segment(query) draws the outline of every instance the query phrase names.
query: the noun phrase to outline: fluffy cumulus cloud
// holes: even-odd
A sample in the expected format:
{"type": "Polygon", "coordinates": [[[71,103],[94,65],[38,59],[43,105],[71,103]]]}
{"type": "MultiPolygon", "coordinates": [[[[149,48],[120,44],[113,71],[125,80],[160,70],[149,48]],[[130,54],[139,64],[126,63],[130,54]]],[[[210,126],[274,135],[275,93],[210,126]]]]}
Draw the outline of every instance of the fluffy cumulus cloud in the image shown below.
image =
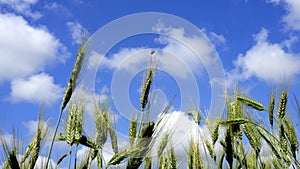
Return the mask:
{"type": "MultiPolygon", "coordinates": [[[[159,24],[152,29],[157,33],[163,35],[154,40],[155,42],[163,47],[158,49],[154,55],[159,64],[158,67],[175,77],[184,78],[189,78],[188,74],[194,73],[199,75],[203,72],[203,68],[209,69],[214,67],[215,63],[218,62],[218,58],[213,47],[206,37],[202,35],[190,35],[182,28],[165,27],[163,24],[159,24]]],[[[101,62],[101,66],[113,69],[126,70],[132,73],[136,73],[136,71],[140,71],[143,66],[141,66],[149,64],[150,52],[154,48],[143,47],[138,48],[123,48],[109,56],[103,57],[103,55],[96,52],[91,52],[91,55],[89,59],[89,67],[95,67],[100,60],[101,62]]],[[[202,31],[207,34],[214,44],[219,45],[224,45],[225,41],[224,37],[213,32],[207,32],[203,29],[202,31]]]]}
{"type": "Polygon", "coordinates": [[[28,76],[43,70],[48,65],[65,61],[66,58],[70,55],[67,51],[66,47],[60,43],[60,41],[56,38],[44,28],[40,27],[34,27],[28,24],[28,23],[23,17],[12,14],[0,14],[0,61],[0,82],[11,80],[28,76]]]}
{"type": "Polygon", "coordinates": [[[283,22],[287,24],[285,25],[289,28],[296,30],[300,30],[300,1],[298,0],[267,0],[267,2],[269,2],[277,4],[283,4],[284,7],[287,12],[287,13],[282,19],[283,22]]]}
{"type": "Polygon", "coordinates": [[[79,44],[83,41],[82,40],[84,33],[84,29],[82,25],[77,22],[67,22],[67,25],[70,31],[72,36],[73,44],[79,44]]]}
{"type": "Polygon", "coordinates": [[[12,9],[16,12],[23,15],[28,16],[34,19],[38,19],[43,16],[42,15],[40,12],[35,12],[31,10],[31,6],[37,3],[39,1],[37,0],[0,0],[0,5],[6,6],[12,9]]]}
{"type": "Polygon", "coordinates": [[[269,42],[267,38],[268,38],[268,32],[266,29],[262,29],[255,37],[256,44],[244,54],[240,54],[234,62],[235,67],[236,67],[233,71],[229,73],[229,82],[232,82],[236,80],[246,80],[252,77],[256,77],[263,80],[267,82],[282,82],[283,80],[287,80],[294,77],[295,75],[300,74],[300,55],[285,51],[283,45],[269,42]]]}
{"type": "Polygon", "coordinates": [[[47,105],[49,105],[56,101],[61,97],[63,93],[63,89],[59,86],[55,84],[54,85],[54,81],[53,77],[49,76],[48,74],[42,73],[40,74],[35,75],[28,77],[30,78],[22,79],[17,79],[12,81],[11,84],[11,91],[10,96],[13,102],[14,101],[25,101],[33,103],[44,103],[47,105]]]}

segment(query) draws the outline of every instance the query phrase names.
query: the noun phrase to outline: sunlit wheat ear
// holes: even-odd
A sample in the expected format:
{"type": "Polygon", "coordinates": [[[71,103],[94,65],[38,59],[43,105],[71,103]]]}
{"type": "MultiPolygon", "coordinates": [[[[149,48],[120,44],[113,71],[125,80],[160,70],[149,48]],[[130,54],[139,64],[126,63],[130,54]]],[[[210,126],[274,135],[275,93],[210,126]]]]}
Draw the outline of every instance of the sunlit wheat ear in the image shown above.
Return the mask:
{"type": "Polygon", "coordinates": [[[88,34],[86,33],[80,46],[76,56],[76,60],[68,83],[62,101],[61,109],[59,115],[57,122],[51,142],[49,151],[46,164],[46,168],[48,168],[48,166],[50,159],[52,151],[53,146],[55,139],[57,133],[58,127],[60,123],[63,111],[70,100],[73,93],[76,87],[78,78],[83,65],[84,59],[88,51],[86,41],[87,43],[88,34]]]}
{"type": "Polygon", "coordinates": [[[86,42],[87,42],[88,35],[86,33],[77,53],[75,63],[66,89],[65,92],[62,102],[61,109],[62,112],[70,100],[73,93],[77,85],[77,81],[79,77],[84,61],[84,59],[87,53],[87,49],[88,50],[86,42]]]}
{"type": "Polygon", "coordinates": [[[163,155],[159,157],[159,162],[158,169],[167,169],[168,165],[168,157],[165,155],[163,155]]]}
{"type": "Polygon", "coordinates": [[[266,108],[260,103],[254,100],[241,96],[236,96],[238,101],[242,102],[244,104],[257,110],[260,111],[266,110],[266,108]]]}
{"type": "Polygon", "coordinates": [[[299,144],[296,132],[295,127],[292,121],[293,120],[289,121],[285,116],[283,120],[284,124],[284,130],[290,143],[291,150],[294,158],[296,158],[296,154],[298,153],[299,148],[299,144]]]}
{"type": "Polygon", "coordinates": [[[150,91],[151,86],[155,72],[155,69],[152,67],[151,66],[148,70],[147,77],[143,85],[142,89],[142,93],[140,98],[140,102],[142,111],[144,111],[145,108],[148,102],[148,99],[150,91]]]}
{"type": "Polygon", "coordinates": [[[283,91],[281,95],[278,107],[277,114],[279,118],[279,119],[283,119],[283,118],[285,115],[286,110],[287,98],[287,92],[285,91],[283,91]]]}
{"type": "Polygon", "coordinates": [[[75,138],[75,131],[76,123],[75,125],[76,118],[76,114],[77,108],[76,104],[72,104],[70,109],[69,112],[67,119],[66,130],[66,139],[67,145],[68,143],[71,147],[73,145],[75,138]]]}
{"type": "Polygon", "coordinates": [[[271,128],[273,128],[273,124],[274,122],[273,123],[274,119],[274,109],[275,101],[275,97],[272,95],[269,102],[269,107],[268,111],[269,115],[269,122],[271,126],[271,128]]]}

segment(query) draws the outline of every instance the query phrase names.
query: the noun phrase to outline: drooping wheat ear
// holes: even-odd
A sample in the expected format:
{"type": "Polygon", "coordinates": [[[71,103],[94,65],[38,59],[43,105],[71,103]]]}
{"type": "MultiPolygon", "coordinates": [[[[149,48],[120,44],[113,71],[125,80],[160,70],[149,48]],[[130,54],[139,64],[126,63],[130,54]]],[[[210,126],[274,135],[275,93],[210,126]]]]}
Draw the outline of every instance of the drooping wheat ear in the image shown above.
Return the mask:
{"type": "Polygon", "coordinates": [[[88,34],[86,33],[80,46],[76,56],[76,60],[68,83],[62,101],[61,109],[59,115],[57,122],[52,139],[47,159],[46,166],[44,167],[48,168],[48,166],[50,159],[54,142],[55,140],[58,128],[59,125],[61,120],[63,111],[69,102],[74,91],[76,87],[76,83],[78,79],[79,75],[83,65],[84,59],[87,53],[88,49],[86,42],[87,42],[88,34]]]}
{"type": "Polygon", "coordinates": [[[269,146],[274,154],[278,159],[278,160],[282,160],[282,154],[280,148],[281,150],[279,142],[271,135],[273,134],[271,134],[267,131],[261,127],[257,125],[255,127],[260,135],[266,142],[269,146]]]}
{"type": "Polygon", "coordinates": [[[269,102],[269,107],[268,111],[269,115],[269,122],[271,126],[271,128],[273,128],[274,114],[274,109],[275,101],[275,97],[272,95],[269,102]]]}
{"type": "Polygon", "coordinates": [[[145,160],[145,167],[143,168],[147,169],[151,169],[152,165],[152,158],[150,157],[146,157],[145,160]]]}
{"type": "Polygon", "coordinates": [[[259,135],[253,125],[249,123],[247,123],[242,125],[242,128],[247,138],[248,139],[251,146],[254,149],[255,153],[257,159],[259,154],[260,153],[261,147],[260,135],[259,135]]]}
{"type": "Polygon", "coordinates": [[[210,156],[214,161],[215,163],[216,161],[216,154],[213,149],[213,146],[208,142],[210,141],[205,140],[205,144],[208,151],[210,155],[210,156]]]}
{"type": "Polygon", "coordinates": [[[141,108],[143,112],[148,102],[148,98],[150,91],[151,86],[155,72],[155,68],[151,67],[148,70],[147,77],[143,85],[140,100],[141,108]]]}
{"type": "Polygon", "coordinates": [[[15,150],[13,150],[9,152],[8,155],[9,155],[8,158],[8,164],[11,168],[12,169],[20,169],[20,167],[19,163],[17,159],[15,150]]]}
{"type": "Polygon", "coordinates": [[[298,138],[296,132],[295,127],[292,121],[291,123],[285,116],[283,120],[284,124],[284,130],[286,134],[291,146],[291,150],[294,158],[296,158],[296,155],[299,149],[299,145],[298,138]]]}
{"type": "Polygon", "coordinates": [[[237,118],[235,119],[225,120],[221,120],[220,119],[219,124],[224,125],[235,125],[235,124],[239,125],[244,124],[249,122],[249,120],[245,118],[237,118]]]}
{"type": "Polygon", "coordinates": [[[283,117],[285,116],[286,109],[287,99],[287,92],[285,91],[283,91],[281,95],[278,107],[277,114],[280,120],[284,118],[283,117]]]}
{"type": "Polygon", "coordinates": [[[171,148],[171,150],[169,152],[169,159],[170,163],[169,164],[168,169],[177,169],[177,163],[176,165],[177,161],[176,156],[173,148],[171,148]]]}
{"type": "Polygon", "coordinates": [[[136,119],[132,121],[131,120],[129,127],[129,141],[131,146],[133,146],[134,141],[136,137],[137,129],[137,119],[136,119]]]}
{"type": "Polygon", "coordinates": [[[158,157],[160,157],[161,156],[169,141],[169,135],[167,134],[165,134],[158,148],[157,153],[158,157]]]}
{"type": "Polygon", "coordinates": [[[239,96],[236,96],[238,101],[242,102],[244,104],[257,110],[260,111],[266,110],[266,109],[262,104],[257,101],[241,96],[237,95],[239,96]]]}

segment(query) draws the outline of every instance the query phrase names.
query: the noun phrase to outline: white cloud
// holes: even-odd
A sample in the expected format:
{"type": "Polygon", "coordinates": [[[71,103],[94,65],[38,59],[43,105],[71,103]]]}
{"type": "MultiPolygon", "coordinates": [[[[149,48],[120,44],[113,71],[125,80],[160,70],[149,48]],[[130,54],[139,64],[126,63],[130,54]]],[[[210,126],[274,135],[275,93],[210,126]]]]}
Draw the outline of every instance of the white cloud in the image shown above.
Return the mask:
{"type": "Polygon", "coordinates": [[[287,13],[282,19],[283,22],[286,23],[286,26],[291,29],[298,30],[300,30],[300,1],[298,0],[267,0],[267,2],[269,2],[277,4],[283,3],[284,7],[287,12],[287,13]]]}
{"type": "Polygon", "coordinates": [[[36,27],[30,26],[26,20],[22,17],[11,14],[0,14],[0,61],[0,82],[28,76],[43,70],[47,66],[56,63],[62,62],[70,55],[67,51],[66,47],[60,43],[61,42],[57,39],[44,28],[40,27],[36,27]]]}
{"type": "Polygon", "coordinates": [[[77,44],[81,44],[83,36],[84,36],[84,29],[82,25],[77,22],[67,22],[67,25],[71,33],[73,42],[71,43],[77,44]]]}
{"type": "Polygon", "coordinates": [[[298,54],[290,53],[285,51],[283,46],[276,43],[272,43],[267,40],[268,36],[268,32],[266,29],[262,29],[254,38],[256,42],[256,44],[244,54],[240,54],[235,62],[234,60],[235,69],[230,72],[228,77],[229,79],[229,83],[236,82],[236,80],[246,80],[252,77],[256,77],[263,80],[267,82],[283,82],[283,80],[288,80],[296,75],[300,74],[300,55],[298,54]]]}
{"type": "Polygon", "coordinates": [[[63,89],[59,86],[55,84],[54,85],[54,81],[53,77],[43,73],[35,75],[33,75],[26,79],[17,79],[12,81],[11,86],[11,91],[10,96],[13,102],[14,101],[25,101],[35,103],[44,103],[48,105],[52,104],[53,103],[62,96],[63,92],[63,89]]]}
{"type": "MultiPolygon", "coordinates": [[[[160,45],[164,45],[164,47],[160,49],[155,49],[153,50],[157,50],[155,54],[154,58],[158,60],[158,68],[163,70],[175,77],[184,78],[189,78],[189,74],[193,73],[198,75],[202,73],[205,65],[207,70],[208,69],[214,65],[218,58],[212,45],[205,36],[197,36],[199,35],[188,36],[184,29],[180,28],[166,28],[163,24],[159,24],[153,28],[157,33],[167,35],[165,36],[161,36],[154,41],[160,45]]],[[[98,61],[102,59],[101,66],[105,66],[112,69],[116,68],[122,70],[126,70],[132,73],[135,73],[143,67],[143,65],[148,65],[149,61],[151,57],[150,52],[153,48],[141,47],[139,48],[121,48],[118,52],[104,58],[102,54],[92,53],[90,59],[90,63],[89,67],[95,67],[96,60],[98,59],[98,61]]],[[[209,36],[215,44],[219,44],[220,45],[225,43],[225,38],[221,35],[219,35],[213,32],[208,32],[209,36]]],[[[206,33],[205,29],[201,30],[206,33]]]]}
{"type": "Polygon", "coordinates": [[[38,2],[38,0],[0,0],[0,5],[5,5],[11,8],[17,12],[18,13],[23,15],[28,16],[34,19],[38,19],[42,17],[42,14],[39,12],[33,12],[30,7],[38,2]]]}

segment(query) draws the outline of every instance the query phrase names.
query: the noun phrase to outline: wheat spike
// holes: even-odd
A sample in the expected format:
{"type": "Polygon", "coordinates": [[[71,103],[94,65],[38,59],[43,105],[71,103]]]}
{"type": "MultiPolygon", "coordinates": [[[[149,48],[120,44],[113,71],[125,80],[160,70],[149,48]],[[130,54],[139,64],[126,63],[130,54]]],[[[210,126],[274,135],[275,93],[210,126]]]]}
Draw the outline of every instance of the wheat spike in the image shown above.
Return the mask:
{"type": "Polygon", "coordinates": [[[159,158],[162,154],[164,150],[168,143],[169,139],[169,135],[167,133],[163,138],[158,148],[157,153],[157,154],[159,158]]]}
{"type": "Polygon", "coordinates": [[[286,110],[287,98],[287,92],[285,91],[283,91],[281,96],[280,99],[278,108],[277,113],[277,114],[279,118],[279,119],[283,119],[283,118],[285,115],[286,110]]]}
{"type": "Polygon", "coordinates": [[[249,122],[249,120],[244,118],[237,118],[235,119],[225,120],[221,120],[220,119],[219,124],[224,125],[233,125],[238,124],[239,125],[244,124],[249,122]]]}
{"type": "Polygon", "coordinates": [[[269,111],[268,109],[269,116],[269,120],[271,127],[272,128],[273,128],[273,124],[274,116],[273,118],[274,114],[274,111],[275,99],[273,95],[270,99],[269,104],[269,111]]]}
{"type": "Polygon", "coordinates": [[[60,123],[63,111],[70,100],[75,88],[76,88],[76,83],[78,79],[84,60],[85,57],[88,50],[87,47],[86,43],[87,41],[88,35],[86,34],[83,39],[76,56],[76,60],[68,83],[62,101],[61,109],[59,115],[56,126],[54,132],[53,137],[51,142],[49,151],[47,159],[46,166],[44,167],[48,168],[48,163],[49,165],[50,158],[52,151],[53,146],[55,139],[57,133],[58,127],[60,123]]]}
{"type": "Polygon", "coordinates": [[[67,120],[66,129],[66,139],[67,145],[68,143],[71,147],[72,146],[75,140],[75,131],[76,123],[75,125],[76,119],[76,114],[77,108],[76,104],[72,104],[70,109],[69,112],[67,120]]]}
{"type": "Polygon", "coordinates": [[[188,112],[188,115],[192,116],[192,117],[196,124],[197,123],[199,125],[201,121],[200,111],[192,110],[188,112]]]}
{"type": "Polygon", "coordinates": [[[150,91],[151,86],[155,72],[155,69],[152,67],[151,66],[148,70],[147,77],[143,85],[142,90],[142,94],[140,100],[141,108],[143,112],[148,102],[148,98],[150,91]]]}
{"type": "Polygon", "coordinates": [[[266,110],[266,108],[260,103],[254,100],[241,96],[236,96],[238,101],[242,102],[244,104],[257,110],[260,111],[266,110]]]}
{"type": "Polygon", "coordinates": [[[111,140],[112,148],[115,154],[118,152],[118,146],[117,135],[115,130],[116,129],[112,127],[112,122],[109,123],[110,125],[108,129],[111,140]]]}
{"type": "Polygon", "coordinates": [[[137,119],[134,120],[130,122],[129,131],[129,138],[130,144],[132,147],[135,137],[136,139],[137,127],[137,119]]]}
{"type": "Polygon", "coordinates": [[[285,116],[283,120],[285,125],[284,124],[285,129],[284,130],[286,134],[291,146],[291,150],[294,158],[296,158],[296,154],[297,154],[299,148],[299,144],[295,128],[293,123],[289,121],[285,116]]]}
{"type": "Polygon", "coordinates": [[[219,132],[219,125],[221,124],[217,123],[216,127],[215,127],[211,136],[212,138],[212,142],[214,146],[217,140],[218,140],[219,132]]]}

